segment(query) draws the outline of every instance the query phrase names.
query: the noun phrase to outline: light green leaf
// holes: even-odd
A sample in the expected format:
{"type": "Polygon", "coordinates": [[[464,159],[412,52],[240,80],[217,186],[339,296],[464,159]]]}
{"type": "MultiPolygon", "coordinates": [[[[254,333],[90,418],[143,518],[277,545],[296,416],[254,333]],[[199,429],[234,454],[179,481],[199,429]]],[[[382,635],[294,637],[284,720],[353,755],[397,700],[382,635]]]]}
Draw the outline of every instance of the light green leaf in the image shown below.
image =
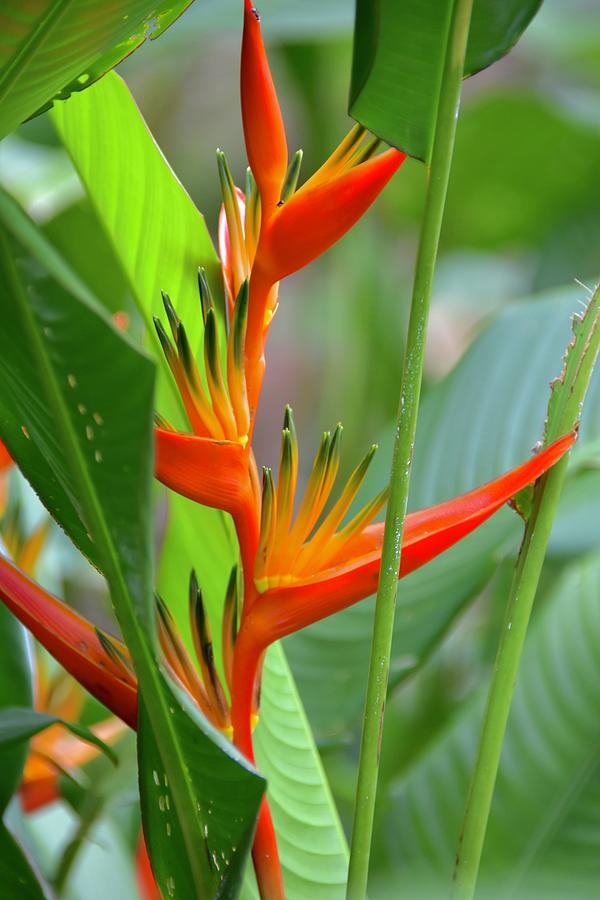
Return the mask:
{"type": "Polygon", "coordinates": [[[318,896],[320,900],[336,900],[345,896],[348,859],[346,841],[304,711],[282,649],[277,645],[270,649],[267,655],[261,692],[261,713],[254,740],[257,763],[268,779],[268,793],[277,834],[287,896],[291,900],[310,900],[318,896]]]}
{"type": "MultiPolygon", "coordinates": [[[[197,282],[197,268],[203,265],[211,278],[217,297],[221,294],[220,269],[204,220],[157,147],[125,83],[113,72],[89,90],[53,110],[51,118],[83,182],[89,198],[121,264],[144,322],[157,359],[163,358],[152,321],[152,315],[164,316],[160,290],[168,291],[193,345],[197,347],[202,331],[197,282]]],[[[161,363],[158,397],[159,411],[169,418],[180,403],[174,383],[165,363],[161,363]],[[168,383],[172,394],[167,398],[164,385],[168,383]]]]}
{"type": "MultiPolygon", "coordinates": [[[[350,114],[379,137],[412,156],[429,161],[431,153],[450,17],[453,0],[358,0],[354,38],[354,50],[350,104],[350,114]]],[[[470,75],[492,64],[514,45],[541,5],[541,0],[478,0],[474,5],[464,75],[470,75]]]]}
{"type": "Polygon", "coordinates": [[[83,90],[143,43],[147,38],[156,39],[181,13],[192,0],[94,0],[85,4],[74,3],[69,0],[34,0],[26,5],[3,2],[0,7],[0,32],[3,36],[0,55],[0,138],[12,130],[23,121],[56,99],[66,99],[71,93],[83,90]]]}
{"type": "MultiPolygon", "coordinates": [[[[159,363],[157,409],[176,425],[184,426],[179,395],[155,335],[152,315],[164,316],[160,290],[168,290],[194,347],[198,345],[202,329],[197,282],[197,266],[207,268],[216,297],[221,295],[220,268],[204,220],[158,149],[124,82],[112,73],[88,91],[53,111],[52,119],[83,181],[92,205],[130,284],[133,296],[146,326],[148,340],[159,363]]],[[[224,595],[220,581],[213,587],[211,575],[213,552],[221,555],[219,544],[224,534],[226,580],[232,562],[228,544],[231,540],[231,527],[222,512],[199,507],[173,495],[170,504],[169,523],[162,555],[159,582],[160,590],[169,585],[166,601],[177,606],[180,596],[187,605],[187,585],[181,586],[182,579],[188,579],[191,566],[196,566],[209,603],[218,609],[224,595]],[[198,544],[197,556],[181,567],[179,549],[186,534],[198,544]],[[162,570],[167,571],[177,579],[168,581],[162,570]],[[201,532],[205,536],[202,542],[196,540],[201,532]]]]}

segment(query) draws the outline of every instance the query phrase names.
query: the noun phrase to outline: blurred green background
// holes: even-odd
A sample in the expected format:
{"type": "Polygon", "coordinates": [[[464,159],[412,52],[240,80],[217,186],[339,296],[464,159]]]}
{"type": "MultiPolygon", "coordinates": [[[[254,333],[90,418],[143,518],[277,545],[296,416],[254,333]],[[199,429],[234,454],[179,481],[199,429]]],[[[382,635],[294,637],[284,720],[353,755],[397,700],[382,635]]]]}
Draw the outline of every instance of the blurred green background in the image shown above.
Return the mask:
{"type": "MultiPolygon", "coordinates": [[[[549,379],[558,374],[569,335],[569,317],[586,291],[600,276],[600,7],[596,0],[547,0],[516,49],[490,69],[465,84],[431,315],[423,412],[417,441],[412,506],[432,503],[474,486],[522,460],[541,433],[549,379]]],[[[339,245],[284,285],[268,349],[268,368],[255,444],[258,463],[277,466],[283,406],[290,402],[296,414],[305,471],[323,430],[344,422],[344,464],[347,472],[374,440],[382,445],[367,489],[379,489],[386,479],[402,355],[402,346],[426,175],[423,165],[408,160],[374,207],[339,245]]],[[[422,847],[400,853],[398,845],[409,815],[402,810],[409,781],[487,676],[518,537],[515,519],[508,511],[457,551],[403,584],[382,759],[383,776],[374,854],[372,896],[417,896],[396,882],[396,874],[426,856],[422,847]]],[[[238,93],[241,14],[239,0],[198,0],[155,44],[142,48],[119,67],[160,147],[216,235],[219,201],[215,148],[225,149],[238,184],[243,181],[245,166],[238,93]]],[[[317,167],[351,125],[345,113],[350,73],[353,6],[351,0],[262,0],[263,29],[288,129],[290,149],[304,148],[303,179],[317,167]]],[[[21,127],[0,145],[0,181],[22,203],[112,311],[131,307],[126,282],[45,115],[21,127]],[[94,251],[79,253],[83,241],[94,251]]],[[[345,825],[350,823],[372,607],[370,603],[285,642],[345,825]]],[[[590,439],[581,449],[555,533],[542,587],[541,606],[567,568],[600,547],[599,480],[600,392],[596,383],[584,426],[590,439]]],[[[69,597],[95,606],[87,571],[77,568],[56,534],[45,563],[46,582],[64,577],[64,559],[70,559],[69,597]]],[[[131,895],[110,889],[114,900],[131,895]]],[[[592,771],[600,766],[597,749],[592,771]]]]}

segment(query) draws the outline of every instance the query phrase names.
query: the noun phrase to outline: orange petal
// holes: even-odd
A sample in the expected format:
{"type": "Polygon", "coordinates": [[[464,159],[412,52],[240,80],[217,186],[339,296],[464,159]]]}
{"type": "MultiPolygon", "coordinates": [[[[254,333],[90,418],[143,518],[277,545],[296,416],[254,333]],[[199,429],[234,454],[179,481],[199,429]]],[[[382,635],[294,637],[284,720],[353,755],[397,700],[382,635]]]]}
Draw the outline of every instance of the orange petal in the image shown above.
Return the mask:
{"type": "Polygon", "coordinates": [[[46,774],[33,779],[24,779],[20,785],[19,792],[22,807],[25,813],[29,813],[33,812],[57,800],[59,796],[58,782],[59,778],[59,773],[48,763],[48,770],[46,774]]]}
{"type": "MultiPolygon", "coordinates": [[[[266,592],[254,608],[257,629],[269,643],[369,596],[377,590],[383,535],[383,522],[370,527],[346,549],[346,559],[338,560],[336,566],[294,585],[266,592]]],[[[400,577],[406,575],[445,551],[484,522],[517,493],[536,480],[568,451],[576,439],[576,432],[566,435],[521,465],[487,484],[457,498],[407,516],[403,538],[400,577]]]]}
{"type": "Polygon", "coordinates": [[[352,227],[374,201],[405,159],[405,155],[396,149],[391,149],[345,172],[332,180],[301,188],[284,204],[278,209],[262,235],[255,264],[273,283],[302,268],[328,249],[352,227]]]}
{"type": "Polygon", "coordinates": [[[201,504],[231,512],[237,511],[246,497],[249,486],[248,463],[241,442],[220,441],[155,428],[155,473],[157,478],[169,488],[201,504]]]}
{"type": "Polygon", "coordinates": [[[243,126],[248,160],[259,189],[264,219],[273,213],[279,200],[288,165],[288,151],[284,125],[261,34],[258,13],[249,0],[244,1],[244,24],[241,59],[241,99],[243,126]]]}
{"type": "Polygon", "coordinates": [[[0,472],[12,465],[13,461],[5,445],[0,440],[0,472]]]}
{"type": "Polygon", "coordinates": [[[161,900],[161,895],[155,882],[142,831],[140,833],[136,854],[136,871],[138,887],[140,892],[141,900],[161,900]]]}
{"type": "Polygon", "coordinates": [[[105,653],[92,625],[86,620],[28,578],[5,558],[0,556],[0,599],[34,636],[82,686],[131,727],[135,728],[137,717],[137,691],[132,679],[126,679],[123,673],[105,653]]]}

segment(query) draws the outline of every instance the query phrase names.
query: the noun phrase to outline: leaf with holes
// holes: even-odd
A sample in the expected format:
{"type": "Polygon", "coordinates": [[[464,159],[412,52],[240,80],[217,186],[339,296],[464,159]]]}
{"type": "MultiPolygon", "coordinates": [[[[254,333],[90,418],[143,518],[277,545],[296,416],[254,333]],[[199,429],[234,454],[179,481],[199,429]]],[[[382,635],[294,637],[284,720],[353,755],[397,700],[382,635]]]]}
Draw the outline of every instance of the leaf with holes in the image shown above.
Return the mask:
{"type": "MultiPolygon", "coordinates": [[[[153,365],[93,306],[76,300],[1,235],[2,316],[5,326],[0,337],[0,432],[21,469],[68,534],[107,577],[119,623],[136,669],[141,695],[168,778],[197,892],[208,894],[227,881],[195,852],[208,822],[206,807],[226,790],[246,798],[231,829],[231,844],[220,848],[232,859],[231,872],[241,869],[234,846],[244,857],[265,784],[237,755],[164,676],[158,663],[151,579],[151,520],[153,365]],[[198,761],[211,760],[206,770],[198,771],[198,761]],[[27,295],[21,278],[27,271],[27,295]],[[135,391],[123,389],[135,383],[135,391]]],[[[167,845],[172,867],[187,864],[177,858],[177,847],[167,845]]]]}
{"type": "MultiPolygon", "coordinates": [[[[349,114],[379,137],[409,154],[429,162],[431,153],[450,18],[453,0],[359,0],[356,15],[349,114]]],[[[495,62],[515,44],[541,5],[541,0],[475,0],[465,63],[465,76],[471,75],[495,62]]]]}
{"type": "Polygon", "coordinates": [[[69,0],[35,0],[26,4],[1,3],[0,12],[0,33],[4,36],[0,48],[0,137],[6,135],[26,119],[50,105],[54,100],[68,98],[72,93],[84,90],[148,39],[156,39],[183,11],[192,0],[94,0],[85,4],[74,3],[69,0]]]}

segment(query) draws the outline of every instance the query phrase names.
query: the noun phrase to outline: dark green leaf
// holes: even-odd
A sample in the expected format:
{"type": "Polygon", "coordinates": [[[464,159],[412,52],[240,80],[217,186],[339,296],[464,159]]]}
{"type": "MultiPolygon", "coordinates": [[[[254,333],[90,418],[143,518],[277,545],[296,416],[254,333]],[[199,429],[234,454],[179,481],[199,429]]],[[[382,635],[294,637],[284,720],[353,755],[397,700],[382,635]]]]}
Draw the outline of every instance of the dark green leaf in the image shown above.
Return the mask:
{"type": "MultiPolygon", "coordinates": [[[[0,714],[3,709],[16,705],[31,705],[33,701],[32,675],[30,657],[30,649],[28,645],[25,630],[3,605],[0,609],[0,714]]],[[[2,814],[19,784],[26,754],[26,747],[14,747],[10,749],[3,748],[0,752],[0,815],[2,814]]]]}
{"type": "MultiPolygon", "coordinates": [[[[217,731],[206,722],[201,732],[181,728],[184,751],[192,780],[197,784],[205,783],[195,800],[202,825],[195,851],[211,875],[213,895],[225,899],[238,896],[246,860],[252,843],[256,810],[264,788],[260,779],[247,777],[247,763],[217,731]]],[[[144,829],[156,876],[164,895],[185,898],[195,896],[193,874],[186,860],[181,819],[174,804],[167,764],[152,733],[146,710],[142,707],[140,719],[139,765],[144,829]]],[[[185,711],[180,698],[174,695],[171,713],[175,722],[181,724],[185,711]]]]}
{"type": "Polygon", "coordinates": [[[69,97],[71,93],[83,90],[143,43],[147,38],[155,39],[178,17],[191,0],[95,0],[84,5],[64,0],[35,0],[26,5],[3,2],[0,7],[0,31],[3,35],[0,57],[0,138],[12,130],[23,121],[55,100],[69,97]]]}
{"type": "MultiPolygon", "coordinates": [[[[452,0],[358,0],[354,38],[354,50],[350,104],[350,114],[379,137],[411,155],[429,162],[430,158],[445,54],[452,0]]],[[[477,0],[474,7],[464,75],[470,75],[492,64],[515,44],[541,4],[541,0],[477,0]]]]}
{"type": "Polygon", "coordinates": [[[3,894],[8,900],[17,897],[21,900],[50,900],[51,896],[48,888],[42,885],[32,867],[23,849],[1,820],[0,823],[0,883],[3,894]]]}
{"type": "MultiPolygon", "coordinates": [[[[158,667],[154,616],[152,610],[150,533],[151,513],[153,366],[97,309],[70,296],[54,282],[29,270],[27,295],[6,237],[2,235],[2,313],[5,327],[0,338],[0,432],[23,471],[70,536],[106,575],[121,627],[133,657],[143,698],[169,779],[198,893],[216,890],[221,878],[194,851],[209,820],[206,814],[207,803],[223,789],[223,782],[211,779],[209,771],[199,774],[188,755],[193,747],[195,760],[200,746],[213,763],[224,753],[231,793],[247,796],[236,823],[236,834],[247,835],[253,827],[265,783],[246,766],[237,764],[238,755],[206,724],[196,709],[182,700],[158,667]]],[[[248,841],[236,841],[227,851],[233,861],[238,846],[243,858],[231,869],[240,870],[248,841]]],[[[174,855],[171,866],[186,865],[174,855]]]]}
{"type": "Polygon", "coordinates": [[[0,746],[9,747],[25,742],[35,735],[55,725],[60,725],[82,740],[95,745],[116,764],[117,758],[113,750],[89,729],[56,716],[43,713],[27,707],[8,707],[0,710],[0,746]]]}

